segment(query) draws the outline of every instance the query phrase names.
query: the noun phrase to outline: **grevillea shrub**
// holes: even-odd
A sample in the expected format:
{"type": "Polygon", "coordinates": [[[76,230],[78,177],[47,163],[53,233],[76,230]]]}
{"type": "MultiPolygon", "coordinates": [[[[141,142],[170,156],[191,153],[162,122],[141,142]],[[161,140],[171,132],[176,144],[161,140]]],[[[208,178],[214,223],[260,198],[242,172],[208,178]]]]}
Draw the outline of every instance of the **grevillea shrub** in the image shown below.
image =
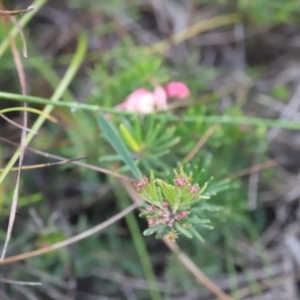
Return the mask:
{"type": "MultiPolygon", "coordinates": [[[[207,184],[200,188],[198,184],[193,183],[192,172],[188,176],[181,167],[178,172],[174,171],[173,183],[170,184],[160,179],[155,178],[152,173],[150,179],[143,177],[137,182],[134,185],[141,198],[147,201],[141,207],[142,211],[139,217],[145,217],[148,222],[149,228],[144,231],[144,235],[150,235],[155,233],[157,238],[161,238],[165,236],[171,241],[175,241],[180,234],[190,238],[194,237],[203,242],[203,239],[198,230],[202,228],[209,229],[214,229],[210,224],[210,220],[199,216],[200,212],[208,211],[207,213],[212,210],[210,206],[204,201],[210,197],[203,194],[207,186],[207,184]]],[[[216,210],[219,208],[213,208],[216,210]]]]}

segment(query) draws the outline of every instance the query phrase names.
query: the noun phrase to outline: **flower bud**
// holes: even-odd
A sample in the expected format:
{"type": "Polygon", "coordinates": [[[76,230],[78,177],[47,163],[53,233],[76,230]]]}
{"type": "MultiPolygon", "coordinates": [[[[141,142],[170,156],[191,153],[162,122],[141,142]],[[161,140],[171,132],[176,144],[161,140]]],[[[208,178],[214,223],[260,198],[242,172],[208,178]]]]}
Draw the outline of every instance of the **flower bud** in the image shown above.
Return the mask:
{"type": "Polygon", "coordinates": [[[134,184],[135,188],[136,188],[137,192],[140,192],[142,188],[149,184],[149,182],[148,178],[144,176],[145,177],[142,177],[139,181],[134,184]]]}
{"type": "Polygon", "coordinates": [[[198,184],[195,184],[190,187],[190,192],[193,194],[195,194],[199,192],[200,190],[200,188],[198,184]]]}

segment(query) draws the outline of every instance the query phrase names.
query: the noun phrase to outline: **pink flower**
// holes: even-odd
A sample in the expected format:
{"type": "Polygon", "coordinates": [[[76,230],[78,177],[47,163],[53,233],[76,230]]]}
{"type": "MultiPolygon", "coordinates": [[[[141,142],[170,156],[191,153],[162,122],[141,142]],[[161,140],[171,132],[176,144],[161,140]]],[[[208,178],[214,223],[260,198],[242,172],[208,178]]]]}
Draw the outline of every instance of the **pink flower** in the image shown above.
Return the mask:
{"type": "Polygon", "coordinates": [[[169,222],[169,218],[163,217],[165,218],[161,218],[160,223],[165,224],[169,222]]]}
{"type": "Polygon", "coordinates": [[[190,91],[186,84],[185,84],[181,82],[173,81],[175,82],[171,82],[166,85],[166,90],[168,97],[174,98],[185,99],[189,97],[190,93],[190,91]]]}
{"type": "Polygon", "coordinates": [[[188,216],[188,212],[186,211],[181,211],[180,214],[181,218],[186,218],[188,216]]]}
{"type": "Polygon", "coordinates": [[[174,182],[176,186],[181,187],[185,186],[187,183],[187,179],[184,177],[177,176],[174,178],[174,182]]]}
{"type": "Polygon", "coordinates": [[[156,87],[153,93],[155,101],[156,108],[159,110],[163,110],[167,109],[167,95],[166,91],[163,87],[159,86],[157,87],[156,87]]]}
{"type": "Polygon", "coordinates": [[[138,181],[135,183],[134,184],[135,187],[138,192],[140,192],[142,188],[143,188],[148,185],[149,181],[147,177],[143,176],[145,177],[143,177],[138,181]]]}
{"type": "Polygon", "coordinates": [[[167,96],[166,92],[164,88],[160,86],[155,88],[153,93],[143,88],[138,89],[133,92],[126,98],[124,102],[116,106],[117,109],[144,114],[148,114],[154,112],[155,108],[159,110],[167,109],[167,96]]]}
{"type": "Polygon", "coordinates": [[[147,209],[148,212],[154,212],[155,211],[155,207],[153,206],[148,206],[147,209]]]}
{"type": "Polygon", "coordinates": [[[169,228],[170,227],[173,227],[175,220],[176,219],[171,219],[168,223],[169,228]]]}
{"type": "Polygon", "coordinates": [[[175,216],[175,219],[179,221],[180,220],[187,217],[188,216],[188,212],[186,211],[180,211],[182,212],[178,212],[175,216]]]}
{"type": "Polygon", "coordinates": [[[148,220],[148,226],[152,226],[156,224],[156,218],[154,217],[150,218],[148,220]]]}
{"type": "MultiPolygon", "coordinates": [[[[189,89],[184,83],[180,82],[171,82],[167,84],[166,88],[159,86],[156,87],[153,92],[143,88],[138,89],[132,92],[123,102],[116,106],[116,109],[143,114],[148,114],[153,112],[156,110],[160,111],[167,109],[167,101],[169,97],[184,99],[188,97],[190,93],[189,89]]],[[[110,117],[109,113],[106,117],[110,117]]]]}
{"type": "Polygon", "coordinates": [[[200,188],[198,184],[194,184],[196,185],[192,185],[190,188],[190,192],[193,194],[195,194],[199,192],[200,188]]]}
{"type": "Polygon", "coordinates": [[[163,208],[166,209],[168,208],[169,204],[168,202],[163,202],[162,205],[163,208]]]}
{"type": "Polygon", "coordinates": [[[164,216],[165,212],[164,214],[164,211],[159,211],[158,214],[158,216],[164,216]]]}
{"type": "Polygon", "coordinates": [[[123,110],[140,113],[143,114],[147,114],[153,112],[155,107],[155,101],[154,94],[149,91],[145,89],[141,88],[136,90],[129,95],[125,100],[125,101],[118,105],[117,108],[123,110]]]}

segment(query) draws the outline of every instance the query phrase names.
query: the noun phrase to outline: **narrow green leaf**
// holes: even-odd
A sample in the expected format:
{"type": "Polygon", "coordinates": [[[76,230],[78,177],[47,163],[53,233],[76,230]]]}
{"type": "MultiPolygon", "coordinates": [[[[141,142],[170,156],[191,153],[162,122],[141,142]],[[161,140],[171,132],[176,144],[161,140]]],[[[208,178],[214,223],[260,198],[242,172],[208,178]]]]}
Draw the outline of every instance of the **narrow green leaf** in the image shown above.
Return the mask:
{"type": "Polygon", "coordinates": [[[170,203],[174,204],[176,199],[177,193],[177,192],[174,186],[170,185],[159,179],[157,179],[156,182],[160,187],[162,191],[165,198],[167,198],[170,203]]]}
{"type": "Polygon", "coordinates": [[[210,220],[206,219],[200,219],[193,217],[188,217],[184,219],[185,222],[193,224],[206,224],[210,223],[210,220]]]}
{"type": "Polygon", "coordinates": [[[209,206],[202,206],[200,207],[193,207],[190,211],[192,212],[190,213],[195,213],[195,214],[207,211],[211,211],[210,210],[209,206]]]}
{"type": "Polygon", "coordinates": [[[213,226],[202,224],[198,224],[198,226],[202,226],[201,227],[206,229],[208,230],[212,230],[215,228],[213,226]]]}
{"type": "Polygon", "coordinates": [[[205,242],[202,236],[192,227],[188,229],[192,232],[192,233],[194,237],[198,239],[200,242],[204,243],[205,242]]]}
{"type": "Polygon", "coordinates": [[[175,226],[178,231],[184,235],[189,238],[192,238],[193,236],[189,231],[182,226],[181,225],[179,222],[175,222],[175,226]]]}
{"type": "Polygon", "coordinates": [[[121,161],[122,159],[122,157],[120,155],[116,154],[112,155],[108,155],[102,156],[99,158],[99,162],[101,163],[106,162],[112,162],[121,161]]]}
{"type": "Polygon", "coordinates": [[[206,199],[210,199],[208,198],[203,198],[203,196],[200,196],[200,198],[195,200],[192,200],[190,203],[191,206],[194,207],[198,206],[198,205],[203,203],[206,199]]]}
{"type": "Polygon", "coordinates": [[[181,140],[181,138],[179,137],[177,137],[173,139],[164,143],[161,143],[159,144],[160,146],[155,147],[155,151],[159,152],[164,150],[166,149],[170,149],[180,142],[181,140]]]}
{"type": "Polygon", "coordinates": [[[163,198],[162,192],[160,187],[157,188],[157,192],[158,200],[161,202],[165,201],[164,200],[164,196],[163,198]]]}
{"type": "Polygon", "coordinates": [[[152,234],[167,227],[167,225],[165,224],[157,224],[159,225],[152,226],[145,230],[143,233],[144,236],[147,236],[152,234]]]}
{"type": "Polygon", "coordinates": [[[164,237],[168,232],[169,231],[169,227],[167,226],[162,230],[157,232],[156,237],[156,239],[160,239],[164,237]]]}
{"type": "Polygon", "coordinates": [[[112,123],[105,119],[105,117],[100,113],[98,116],[98,122],[103,131],[104,135],[107,140],[118,154],[121,156],[123,161],[128,167],[136,178],[140,178],[141,176],[140,170],[138,168],[131,157],[130,153],[119,136],[117,131],[115,127],[114,127],[112,123]]]}
{"type": "Polygon", "coordinates": [[[140,152],[141,151],[141,147],[132,134],[128,128],[122,123],[119,126],[120,131],[122,134],[127,145],[128,146],[136,153],[140,152]]]}
{"type": "Polygon", "coordinates": [[[148,204],[142,204],[138,207],[141,209],[147,210],[146,209],[150,206],[148,204]]]}
{"type": "Polygon", "coordinates": [[[138,115],[133,116],[134,118],[134,127],[138,142],[141,143],[142,143],[143,139],[142,124],[141,120],[142,116],[138,115]]]}
{"type": "Polygon", "coordinates": [[[207,211],[212,212],[218,212],[223,209],[222,208],[221,206],[211,205],[203,205],[205,206],[196,207],[192,207],[191,212],[196,214],[199,213],[207,211]]]}
{"type": "Polygon", "coordinates": [[[218,182],[214,184],[213,183],[209,185],[209,186],[203,194],[203,195],[207,196],[216,195],[216,194],[229,188],[228,182],[218,182]]]}
{"type": "Polygon", "coordinates": [[[190,211],[191,207],[190,205],[181,205],[181,204],[178,206],[182,212],[182,210],[186,210],[190,211]]]}
{"type": "Polygon", "coordinates": [[[151,216],[154,214],[150,212],[141,212],[139,215],[139,217],[144,217],[151,216]]]}

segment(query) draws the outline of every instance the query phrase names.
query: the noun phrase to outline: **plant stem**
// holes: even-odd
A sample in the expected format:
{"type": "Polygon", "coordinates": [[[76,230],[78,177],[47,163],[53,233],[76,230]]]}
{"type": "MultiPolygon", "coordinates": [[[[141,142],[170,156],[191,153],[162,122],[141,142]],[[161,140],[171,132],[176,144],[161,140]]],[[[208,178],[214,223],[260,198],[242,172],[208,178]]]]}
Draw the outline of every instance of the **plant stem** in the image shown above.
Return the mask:
{"type": "MultiPolygon", "coordinates": [[[[282,120],[277,120],[257,118],[243,116],[235,117],[227,115],[195,116],[197,115],[180,116],[169,113],[156,113],[152,116],[157,119],[162,119],[170,121],[177,121],[189,123],[201,122],[205,123],[224,124],[239,125],[243,124],[255,126],[271,127],[284,129],[295,130],[300,130],[300,122],[296,121],[282,120]]],[[[4,92],[0,92],[0,99],[2,98],[8,100],[16,101],[20,101],[44,105],[48,105],[51,103],[52,106],[59,107],[63,107],[68,108],[75,112],[78,110],[84,110],[96,112],[99,111],[106,113],[109,113],[117,115],[136,115],[136,113],[125,111],[121,111],[114,108],[109,108],[103,107],[96,105],[74,102],[57,102],[53,103],[49,100],[42,98],[30,96],[24,96],[22,95],[4,92]]]]}
{"type": "MultiPolygon", "coordinates": [[[[145,240],[142,235],[137,222],[136,218],[132,212],[125,216],[125,219],[129,228],[132,238],[143,268],[147,281],[151,298],[154,300],[160,300],[161,298],[157,287],[156,280],[150,257],[145,244],[145,240]]],[[[121,210],[130,204],[130,200],[129,202],[128,196],[119,189],[115,189],[115,193],[117,197],[119,206],[121,210]]]]}

